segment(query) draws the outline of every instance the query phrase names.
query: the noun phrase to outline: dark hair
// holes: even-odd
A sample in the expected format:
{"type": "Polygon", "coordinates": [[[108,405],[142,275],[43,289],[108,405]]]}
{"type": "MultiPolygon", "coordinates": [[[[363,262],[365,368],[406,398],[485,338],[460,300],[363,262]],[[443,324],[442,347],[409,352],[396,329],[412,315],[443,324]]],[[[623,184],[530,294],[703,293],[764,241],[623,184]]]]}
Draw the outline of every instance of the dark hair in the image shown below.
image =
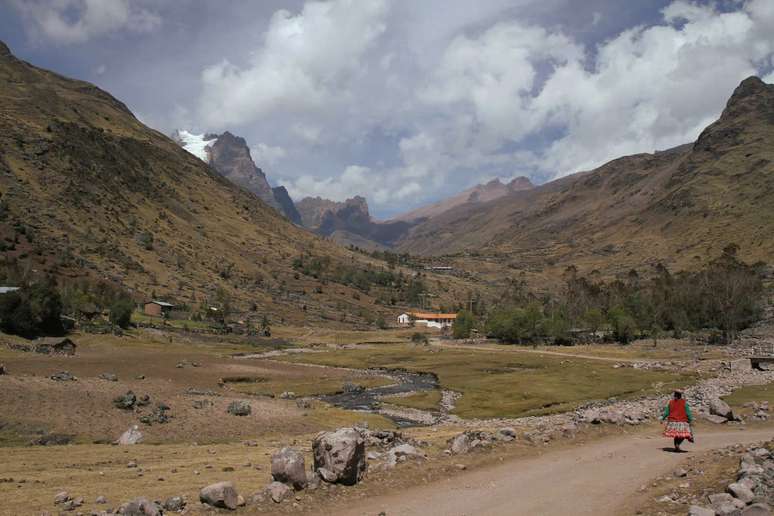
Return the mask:
{"type": "Polygon", "coordinates": [[[675,391],[674,394],[675,399],[681,399],[682,397],[682,392],[678,391],[675,391]]]}

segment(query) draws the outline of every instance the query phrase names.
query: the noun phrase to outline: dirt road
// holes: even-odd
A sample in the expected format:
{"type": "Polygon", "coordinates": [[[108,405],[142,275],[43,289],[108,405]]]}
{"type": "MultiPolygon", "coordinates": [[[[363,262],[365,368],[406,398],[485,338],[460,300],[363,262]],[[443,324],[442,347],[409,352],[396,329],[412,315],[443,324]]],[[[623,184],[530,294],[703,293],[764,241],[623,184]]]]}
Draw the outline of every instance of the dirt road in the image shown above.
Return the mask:
{"type": "MultiPolygon", "coordinates": [[[[625,514],[626,501],[651,479],[672,471],[687,454],[677,454],[661,450],[669,441],[652,435],[638,435],[614,438],[548,453],[535,458],[509,461],[492,467],[460,475],[440,482],[420,486],[398,493],[368,499],[339,513],[343,515],[376,515],[383,511],[389,516],[430,515],[458,516],[511,515],[612,515],[625,514]]],[[[691,451],[703,451],[735,444],[766,440],[774,437],[774,429],[741,430],[728,428],[710,433],[699,433],[697,444],[686,446],[691,451]]]]}

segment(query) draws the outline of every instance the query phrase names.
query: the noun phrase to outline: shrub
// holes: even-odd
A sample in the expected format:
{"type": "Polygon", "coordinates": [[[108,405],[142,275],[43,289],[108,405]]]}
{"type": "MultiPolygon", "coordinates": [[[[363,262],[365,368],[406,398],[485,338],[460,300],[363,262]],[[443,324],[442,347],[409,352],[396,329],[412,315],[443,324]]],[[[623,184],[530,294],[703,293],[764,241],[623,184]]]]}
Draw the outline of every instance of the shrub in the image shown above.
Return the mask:
{"type": "Polygon", "coordinates": [[[110,305],[109,314],[109,319],[111,323],[118,326],[123,329],[125,329],[129,327],[131,320],[131,315],[135,306],[130,299],[124,298],[118,298],[110,305]]]}
{"type": "Polygon", "coordinates": [[[457,316],[452,327],[452,334],[455,339],[468,339],[474,326],[474,317],[472,313],[466,310],[462,310],[457,313],[457,316]]]}

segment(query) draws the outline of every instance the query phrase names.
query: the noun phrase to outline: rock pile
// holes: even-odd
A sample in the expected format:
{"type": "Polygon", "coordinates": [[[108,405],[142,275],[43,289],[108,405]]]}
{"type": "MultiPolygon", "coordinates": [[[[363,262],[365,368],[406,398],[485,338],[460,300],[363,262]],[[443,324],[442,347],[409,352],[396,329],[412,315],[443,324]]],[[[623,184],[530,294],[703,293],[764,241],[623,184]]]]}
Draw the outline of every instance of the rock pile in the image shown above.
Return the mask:
{"type": "Polygon", "coordinates": [[[690,514],[695,516],[736,515],[748,516],[771,515],[772,511],[771,507],[774,503],[774,457],[768,448],[758,447],[752,448],[742,455],[736,477],[736,481],[729,484],[724,493],[715,493],[708,496],[709,507],[695,505],[690,508],[690,514]]]}

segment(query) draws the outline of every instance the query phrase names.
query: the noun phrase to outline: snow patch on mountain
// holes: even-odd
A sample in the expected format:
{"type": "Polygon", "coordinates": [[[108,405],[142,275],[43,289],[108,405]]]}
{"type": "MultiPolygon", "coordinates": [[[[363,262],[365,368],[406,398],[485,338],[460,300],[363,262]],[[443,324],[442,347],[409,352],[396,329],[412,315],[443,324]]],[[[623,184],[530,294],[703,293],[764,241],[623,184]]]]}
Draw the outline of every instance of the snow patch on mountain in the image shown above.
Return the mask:
{"type": "Polygon", "coordinates": [[[201,134],[194,134],[184,130],[178,130],[177,135],[184,149],[208,164],[210,160],[207,148],[217,140],[217,136],[201,134]],[[205,139],[209,137],[211,139],[205,139]]]}

